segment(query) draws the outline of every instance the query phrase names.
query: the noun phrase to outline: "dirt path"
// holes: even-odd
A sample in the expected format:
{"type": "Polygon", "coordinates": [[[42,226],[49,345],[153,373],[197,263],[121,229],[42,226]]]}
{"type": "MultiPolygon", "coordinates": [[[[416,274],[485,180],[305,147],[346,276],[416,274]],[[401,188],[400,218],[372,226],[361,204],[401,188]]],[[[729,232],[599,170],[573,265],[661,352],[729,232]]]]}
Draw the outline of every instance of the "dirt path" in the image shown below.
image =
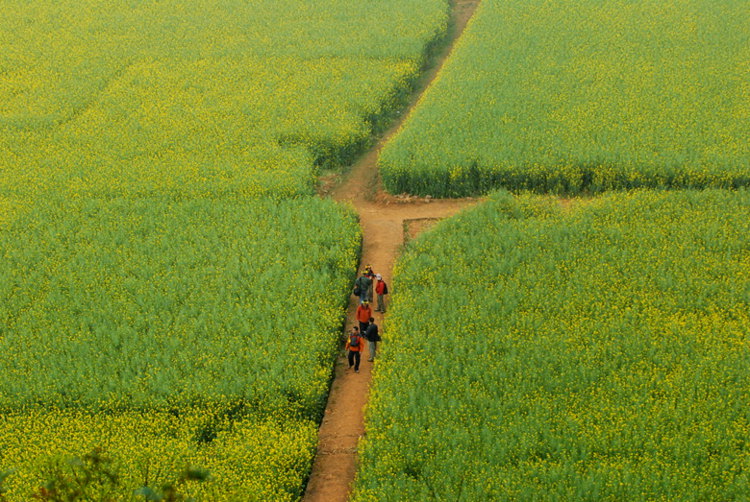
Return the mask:
{"type": "MultiPolygon", "coordinates": [[[[393,197],[382,192],[377,174],[376,161],[383,145],[397,130],[408,113],[403,113],[403,118],[386,131],[376,146],[359,160],[352,168],[346,180],[330,193],[336,201],[352,203],[359,213],[361,226],[364,234],[361,265],[369,264],[390,284],[393,265],[404,241],[405,229],[409,231],[410,237],[440,219],[451,216],[477,201],[473,199],[453,200],[430,200],[393,197]]],[[[346,501],[356,472],[358,439],[364,434],[364,409],[366,405],[373,364],[364,356],[359,374],[347,370],[348,364],[343,356],[336,363],[335,375],[323,421],[319,431],[318,451],[304,498],[304,502],[329,502],[346,501]]],[[[435,76],[448,56],[454,40],[459,37],[480,0],[456,0],[452,11],[453,21],[452,39],[422,78],[409,106],[410,110],[435,76]]],[[[352,296],[347,319],[347,329],[354,325],[355,300],[352,296]]],[[[382,327],[383,315],[375,312],[376,323],[382,327]]]]}

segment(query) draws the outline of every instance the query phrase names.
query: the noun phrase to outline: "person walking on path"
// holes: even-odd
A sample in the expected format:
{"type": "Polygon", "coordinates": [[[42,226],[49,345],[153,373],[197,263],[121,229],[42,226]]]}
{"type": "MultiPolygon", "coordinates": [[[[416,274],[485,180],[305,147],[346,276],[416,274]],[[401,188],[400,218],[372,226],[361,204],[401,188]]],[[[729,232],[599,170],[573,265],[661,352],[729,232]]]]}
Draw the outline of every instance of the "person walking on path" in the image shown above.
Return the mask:
{"type": "Polygon", "coordinates": [[[345,350],[347,351],[347,356],[350,370],[354,366],[355,373],[359,373],[359,368],[361,360],[361,354],[364,349],[364,341],[359,329],[357,326],[353,326],[347,339],[345,350]]]}
{"type": "Polygon", "coordinates": [[[367,328],[372,317],[372,311],[368,301],[366,301],[358,306],[356,313],[356,318],[359,323],[359,329],[362,334],[364,334],[367,328]]]}
{"type": "Polygon", "coordinates": [[[376,275],[377,280],[377,284],[375,288],[375,292],[377,296],[377,307],[375,311],[378,312],[384,313],[386,312],[384,296],[388,294],[388,290],[387,285],[380,274],[376,275]]]}
{"type": "Polygon", "coordinates": [[[378,326],[374,323],[374,318],[370,318],[370,322],[365,332],[364,338],[368,341],[369,357],[368,361],[373,362],[376,356],[377,344],[381,339],[379,332],[378,326]]]}
{"type": "Polygon", "coordinates": [[[359,296],[360,304],[366,302],[370,301],[369,294],[370,290],[372,286],[372,279],[368,275],[367,270],[363,270],[362,275],[356,279],[353,291],[355,295],[359,296]]]}
{"type": "Polygon", "coordinates": [[[368,301],[373,302],[375,298],[374,295],[374,285],[376,276],[373,270],[371,265],[367,265],[365,268],[365,272],[367,276],[368,276],[370,280],[370,284],[368,292],[368,301]]]}

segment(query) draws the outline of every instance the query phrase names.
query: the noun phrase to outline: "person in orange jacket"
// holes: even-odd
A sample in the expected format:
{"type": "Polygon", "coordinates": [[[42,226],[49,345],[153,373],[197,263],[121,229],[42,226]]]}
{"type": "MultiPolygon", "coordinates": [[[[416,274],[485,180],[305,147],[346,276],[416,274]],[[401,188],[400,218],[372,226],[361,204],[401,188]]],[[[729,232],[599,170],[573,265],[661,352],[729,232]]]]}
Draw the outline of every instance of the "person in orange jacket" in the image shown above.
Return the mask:
{"type": "Polygon", "coordinates": [[[359,323],[359,332],[364,333],[369,325],[369,321],[372,316],[372,311],[368,301],[366,301],[358,306],[356,313],[356,318],[359,323]]]}
{"type": "Polygon", "coordinates": [[[365,340],[361,334],[357,326],[353,326],[347,339],[345,348],[347,355],[350,370],[354,366],[355,373],[359,373],[359,368],[361,360],[361,355],[364,350],[365,340]]]}

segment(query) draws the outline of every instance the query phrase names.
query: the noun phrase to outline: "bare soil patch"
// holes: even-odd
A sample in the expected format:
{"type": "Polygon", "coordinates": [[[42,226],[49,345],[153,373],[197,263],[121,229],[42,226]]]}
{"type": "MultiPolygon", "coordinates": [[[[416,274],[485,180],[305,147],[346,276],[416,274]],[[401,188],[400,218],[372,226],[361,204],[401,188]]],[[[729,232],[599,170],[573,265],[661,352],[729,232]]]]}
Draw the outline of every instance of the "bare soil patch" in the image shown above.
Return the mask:
{"type": "Polygon", "coordinates": [[[408,219],[404,220],[403,225],[404,235],[403,239],[405,244],[414,239],[422,232],[432,227],[439,222],[442,218],[420,218],[416,219],[408,219]]]}

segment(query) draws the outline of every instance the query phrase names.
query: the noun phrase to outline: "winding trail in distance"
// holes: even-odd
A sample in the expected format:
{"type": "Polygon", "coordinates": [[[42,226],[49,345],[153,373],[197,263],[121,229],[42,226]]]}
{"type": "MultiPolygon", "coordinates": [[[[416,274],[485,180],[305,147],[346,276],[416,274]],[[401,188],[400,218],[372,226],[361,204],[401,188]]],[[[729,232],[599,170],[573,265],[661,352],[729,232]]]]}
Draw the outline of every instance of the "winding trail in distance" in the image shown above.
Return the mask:
{"type": "MultiPolygon", "coordinates": [[[[436,200],[394,197],[384,193],[380,185],[376,164],[381,147],[398,129],[425,90],[435,78],[479,4],[479,0],[454,0],[452,10],[452,28],[449,40],[433,60],[434,64],[421,77],[405,113],[382,135],[377,144],[354,164],[344,180],[329,193],[335,201],[351,203],[358,212],[364,237],[360,269],[368,263],[390,284],[393,266],[404,241],[405,233],[415,234],[434,222],[453,215],[479,200],[475,199],[444,199],[436,200]]],[[[364,410],[367,402],[373,364],[363,357],[359,374],[347,370],[346,357],[340,356],[336,362],[335,374],[323,420],[319,430],[318,449],[303,502],[342,502],[347,501],[356,472],[358,439],[364,434],[364,410]]],[[[348,310],[346,330],[355,324],[356,299],[352,297],[348,310]]],[[[383,330],[383,314],[375,313],[376,322],[383,330]]]]}

